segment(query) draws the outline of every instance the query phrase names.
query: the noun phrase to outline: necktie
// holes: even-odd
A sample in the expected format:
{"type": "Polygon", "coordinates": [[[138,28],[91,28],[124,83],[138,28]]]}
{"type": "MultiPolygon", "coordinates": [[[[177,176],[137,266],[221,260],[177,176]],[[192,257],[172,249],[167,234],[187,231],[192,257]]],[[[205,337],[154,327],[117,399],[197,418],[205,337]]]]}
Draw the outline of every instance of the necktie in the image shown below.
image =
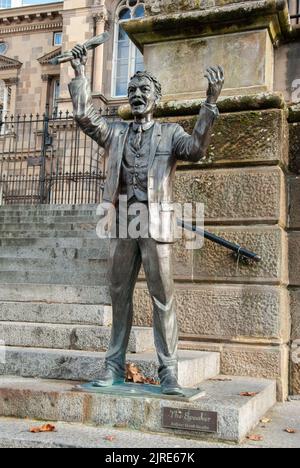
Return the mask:
{"type": "Polygon", "coordinates": [[[142,136],[142,125],[138,125],[136,130],[136,134],[134,138],[133,143],[134,148],[138,151],[139,150],[141,146],[142,136]]]}

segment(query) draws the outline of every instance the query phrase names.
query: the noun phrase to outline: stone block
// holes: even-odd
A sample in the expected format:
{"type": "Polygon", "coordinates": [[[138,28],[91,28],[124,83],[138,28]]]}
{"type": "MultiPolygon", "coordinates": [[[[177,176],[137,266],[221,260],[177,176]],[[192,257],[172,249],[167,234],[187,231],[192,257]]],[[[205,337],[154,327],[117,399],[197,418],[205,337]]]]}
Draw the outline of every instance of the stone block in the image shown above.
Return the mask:
{"type": "Polygon", "coordinates": [[[288,347],[284,345],[275,347],[251,346],[224,344],[221,356],[221,372],[228,375],[235,375],[252,376],[277,379],[277,394],[278,400],[282,401],[286,399],[288,395],[289,355],[288,347]]]}
{"type": "MultiPolygon", "coordinates": [[[[287,236],[281,228],[265,227],[238,227],[234,228],[230,227],[219,228],[207,226],[208,231],[226,240],[240,245],[261,256],[262,262],[247,261],[241,259],[237,262],[237,256],[231,251],[209,240],[205,240],[203,248],[188,250],[186,241],[190,239],[189,233],[185,231],[183,240],[176,243],[173,249],[174,261],[174,278],[181,281],[208,282],[225,282],[270,283],[277,284],[282,283],[287,284],[287,236]]],[[[140,279],[145,279],[143,274],[140,279]]]]}
{"type": "Polygon", "coordinates": [[[280,221],[285,225],[285,182],[282,170],[276,167],[264,168],[249,168],[219,169],[202,171],[198,170],[186,170],[177,172],[174,190],[175,200],[180,203],[190,203],[194,202],[203,203],[205,207],[205,220],[207,225],[219,223],[226,224],[265,224],[270,223],[274,224],[280,221]]]}
{"type": "Polygon", "coordinates": [[[294,340],[300,339],[300,288],[291,288],[290,291],[290,308],[292,324],[291,339],[294,340]]]}
{"type": "Polygon", "coordinates": [[[300,229],[300,176],[293,176],[288,178],[289,201],[288,222],[288,227],[292,229],[300,229]]]}
{"type": "Polygon", "coordinates": [[[289,276],[289,282],[291,286],[300,286],[300,232],[289,232],[288,237],[288,248],[289,256],[288,254],[289,276]]]}
{"type": "Polygon", "coordinates": [[[300,124],[299,122],[289,123],[289,166],[291,171],[296,174],[300,174],[300,124]]]}
{"type": "Polygon", "coordinates": [[[288,345],[267,346],[259,343],[262,340],[257,340],[257,344],[250,345],[239,343],[241,344],[234,344],[202,341],[197,342],[186,341],[180,342],[180,349],[193,350],[200,350],[210,352],[220,352],[221,356],[221,373],[231,376],[236,375],[276,379],[277,383],[277,397],[279,401],[285,401],[288,395],[289,369],[289,350],[288,345]]]}
{"type": "MultiPolygon", "coordinates": [[[[287,293],[285,289],[271,286],[229,285],[197,285],[176,284],[176,292],[177,312],[180,330],[180,335],[183,339],[187,336],[201,339],[210,339],[224,341],[253,342],[260,341],[277,343],[281,341],[286,342],[289,338],[290,325],[289,318],[287,293]]],[[[146,286],[141,283],[135,291],[135,324],[139,326],[150,326],[152,322],[152,306],[146,286]]]]}
{"type": "Polygon", "coordinates": [[[292,342],[291,349],[291,362],[290,366],[291,374],[291,388],[290,388],[292,395],[300,395],[300,339],[296,339],[292,342]]]}
{"type": "MultiPolygon", "coordinates": [[[[211,141],[206,158],[199,162],[199,167],[204,166],[242,164],[276,164],[280,163],[287,165],[288,154],[287,151],[288,146],[287,143],[288,127],[285,112],[279,109],[271,110],[240,112],[236,112],[225,114],[221,114],[215,123],[213,130],[211,141]]],[[[196,123],[198,116],[193,117],[162,119],[166,121],[179,123],[190,135],[196,123]]]]}
{"type": "Polygon", "coordinates": [[[207,81],[204,77],[205,70],[214,63],[224,67],[226,79],[223,94],[225,95],[254,93],[272,90],[273,80],[274,57],[273,46],[268,31],[262,30],[180,40],[172,40],[165,42],[146,44],[144,48],[145,64],[156,74],[162,85],[165,99],[185,98],[189,99],[205,95],[207,87],[207,81]],[[180,69],[180,73],[174,73],[175,68],[180,69]],[[191,64],[193,64],[193,73],[191,73],[191,64]]]}

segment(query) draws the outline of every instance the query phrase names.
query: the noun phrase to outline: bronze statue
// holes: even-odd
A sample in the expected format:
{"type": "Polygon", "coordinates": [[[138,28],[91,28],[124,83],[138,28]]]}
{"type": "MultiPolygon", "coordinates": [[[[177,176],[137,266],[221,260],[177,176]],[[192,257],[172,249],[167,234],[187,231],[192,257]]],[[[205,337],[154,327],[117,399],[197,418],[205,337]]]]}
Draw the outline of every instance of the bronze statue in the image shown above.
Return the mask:
{"type": "Polygon", "coordinates": [[[93,106],[89,82],[85,75],[85,66],[87,62],[87,48],[78,44],[72,51],[75,76],[69,86],[74,108],[74,115],[82,130],[104,148],[108,156],[108,164],[107,177],[104,192],[104,201],[112,204],[118,209],[119,195],[128,195],[128,206],[136,202],[144,204],[149,211],[149,236],[137,238],[111,238],[109,266],[110,288],[113,311],[113,322],[111,340],[107,354],[105,371],[93,385],[97,387],[108,386],[124,382],[125,374],[126,352],[133,319],[133,292],[141,266],[143,265],[153,304],[155,343],[159,361],[159,375],[162,393],[169,395],[183,395],[178,381],[178,333],[175,307],[172,262],[172,244],[174,243],[175,215],[172,205],[172,186],[177,160],[196,163],[205,156],[210,140],[213,123],[218,115],[216,103],[224,84],[224,75],[222,67],[209,67],[206,74],[209,83],[206,102],[201,107],[199,118],[191,136],[187,134],[179,124],[154,122],[153,115],[162,95],[160,82],[150,73],[145,71],[137,72],[131,80],[128,87],[128,96],[134,118],[133,123],[121,122],[111,122],[101,116],[93,106]],[[158,212],[151,207],[158,204],[160,208],[158,212]]]}

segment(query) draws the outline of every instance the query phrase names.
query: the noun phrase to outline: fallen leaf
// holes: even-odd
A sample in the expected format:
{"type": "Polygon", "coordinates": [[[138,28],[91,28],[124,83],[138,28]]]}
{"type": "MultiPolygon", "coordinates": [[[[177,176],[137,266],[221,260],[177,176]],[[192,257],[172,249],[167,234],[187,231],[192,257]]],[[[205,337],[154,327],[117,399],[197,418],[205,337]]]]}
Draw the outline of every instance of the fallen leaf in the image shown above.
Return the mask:
{"type": "Polygon", "coordinates": [[[56,427],[50,424],[48,424],[38,427],[32,427],[30,430],[31,433],[37,433],[54,432],[56,429],[56,427]]]}
{"type": "Polygon", "coordinates": [[[267,424],[271,422],[272,420],[268,418],[263,418],[259,421],[263,424],[267,424]]]}
{"type": "Polygon", "coordinates": [[[285,428],[285,432],[289,433],[290,434],[294,434],[298,432],[296,430],[291,428],[287,428],[286,430],[285,428]]]}
{"type": "Polygon", "coordinates": [[[263,440],[263,436],[254,434],[253,435],[249,435],[247,438],[248,440],[253,441],[261,441],[263,440]]]}
{"type": "Polygon", "coordinates": [[[126,366],[126,381],[129,382],[144,384],[159,385],[160,383],[151,378],[145,377],[140,370],[136,365],[132,363],[128,363],[126,366]]]}
{"type": "Polygon", "coordinates": [[[240,393],[240,396],[247,397],[253,397],[257,395],[259,393],[255,392],[244,392],[240,393]]]}
{"type": "Polygon", "coordinates": [[[105,438],[104,436],[104,440],[111,442],[115,440],[115,437],[113,436],[106,436],[105,438]]]}

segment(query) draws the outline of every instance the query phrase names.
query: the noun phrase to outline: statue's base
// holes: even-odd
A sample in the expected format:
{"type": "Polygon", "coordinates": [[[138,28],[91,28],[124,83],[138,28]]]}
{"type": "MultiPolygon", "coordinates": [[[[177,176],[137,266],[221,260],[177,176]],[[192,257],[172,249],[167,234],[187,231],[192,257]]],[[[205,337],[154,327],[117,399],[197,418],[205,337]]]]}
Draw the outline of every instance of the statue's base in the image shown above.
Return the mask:
{"type": "Polygon", "coordinates": [[[87,383],[75,387],[74,390],[84,392],[107,395],[107,394],[112,395],[126,397],[138,397],[155,398],[169,400],[174,400],[184,402],[192,402],[204,397],[207,394],[199,389],[191,388],[186,388],[182,389],[184,396],[176,395],[166,395],[162,394],[160,386],[145,384],[124,383],[106,387],[96,387],[91,383],[87,383]]]}

